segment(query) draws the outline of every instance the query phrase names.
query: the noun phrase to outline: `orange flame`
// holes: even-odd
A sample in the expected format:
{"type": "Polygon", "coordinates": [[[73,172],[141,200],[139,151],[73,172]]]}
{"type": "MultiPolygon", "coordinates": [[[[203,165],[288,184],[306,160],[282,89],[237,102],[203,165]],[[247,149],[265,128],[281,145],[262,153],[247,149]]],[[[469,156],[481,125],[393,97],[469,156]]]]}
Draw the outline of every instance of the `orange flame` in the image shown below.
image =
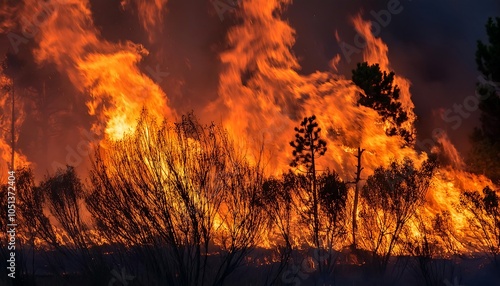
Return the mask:
{"type": "MultiPolygon", "coordinates": [[[[142,108],[147,108],[151,114],[158,119],[174,117],[175,113],[168,107],[168,100],[161,88],[139,70],[137,64],[147,52],[143,47],[131,43],[117,44],[102,40],[98,31],[94,26],[88,0],[54,0],[49,2],[55,8],[40,25],[36,40],[39,46],[35,53],[35,58],[40,63],[53,62],[61,73],[67,73],[70,80],[80,91],[92,95],[87,104],[91,115],[97,116],[99,122],[93,125],[94,130],[98,132],[104,129],[105,134],[112,139],[120,139],[127,132],[133,130],[142,108]],[[105,127],[99,126],[101,122],[105,122],[105,127]]],[[[44,4],[39,1],[32,1],[29,6],[38,11],[42,10],[44,4]]]]}
{"type": "MultiPolygon", "coordinates": [[[[11,132],[12,124],[11,120],[12,108],[12,96],[14,91],[12,89],[12,80],[3,73],[2,67],[0,67],[0,108],[1,112],[0,123],[0,159],[1,165],[0,170],[2,173],[0,177],[5,176],[6,172],[5,166],[11,166],[12,154],[12,147],[11,143],[13,138],[15,143],[18,138],[20,128],[25,119],[25,115],[22,101],[16,101],[15,106],[14,139],[12,136],[11,132]]],[[[15,167],[27,165],[29,164],[28,159],[18,149],[14,153],[14,163],[15,167]]]]}
{"type": "Polygon", "coordinates": [[[132,4],[133,1],[137,8],[140,20],[143,27],[148,33],[150,42],[155,39],[155,32],[161,32],[161,27],[163,23],[163,19],[162,15],[165,11],[168,0],[122,0],[121,4],[123,8],[132,4]]]}
{"type": "MultiPolygon", "coordinates": [[[[364,60],[370,64],[378,63],[382,71],[391,71],[388,55],[388,47],[380,38],[376,38],[371,32],[371,21],[364,21],[359,14],[353,18],[353,23],[356,30],[359,33],[366,39],[366,47],[363,53],[364,60]]],[[[408,79],[401,77],[403,76],[395,75],[394,83],[400,88],[400,96],[399,100],[402,104],[402,107],[407,113],[409,120],[404,123],[402,127],[407,128],[407,130],[414,130],[413,124],[414,124],[416,117],[413,111],[414,105],[411,99],[410,87],[411,83],[408,79]]]]}
{"type": "MultiPolygon", "coordinates": [[[[258,154],[260,144],[264,144],[269,151],[269,160],[271,173],[280,173],[286,169],[291,159],[288,143],[293,137],[293,128],[301,118],[315,114],[323,130],[322,136],[327,138],[329,151],[321,163],[325,167],[331,167],[349,179],[355,164],[352,154],[354,148],[361,146],[369,151],[365,159],[365,168],[373,170],[377,166],[386,164],[393,158],[399,159],[405,156],[418,157],[415,151],[409,148],[400,149],[401,139],[386,136],[377,113],[371,109],[357,106],[357,97],[360,90],[349,80],[330,72],[318,72],[308,75],[303,75],[298,72],[300,67],[291,50],[295,40],[295,32],[288,23],[279,18],[279,11],[291,1],[277,1],[251,0],[243,2],[243,9],[240,16],[244,19],[242,24],[231,29],[228,34],[228,40],[232,48],[220,56],[225,68],[220,77],[219,91],[221,99],[209,108],[223,110],[226,115],[224,124],[236,138],[241,138],[243,142],[251,142],[249,147],[254,149],[254,154],[258,154]]],[[[373,36],[369,46],[379,46],[379,55],[384,67],[388,67],[387,46],[373,36]]],[[[409,82],[399,76],[397,80],[402,86],[403,97],[409,97],[409,82]]],[[[377,55],[370,50],[364,55],[375,62],[377,55]]],[[[413,106],[409,98],[404,106],[410,110],[413,106]]],[[[337,56],[332,63],[339,61],[337,56]]]]}
{"type": "MultiPolygon", "coordinates": [[[[223,113],[223,123],[233,138],[250,151],[249,160],[259,161],[263,145],[268,175],[280,174],[287,170],[292,157],[289,142],[294,138],[293,129],[303,117],[315,114],[322,129],[322,136],[327,142],[328,152],[318,161],[319,169],[332,168],[347,181],[351,181],[356,165],[354,154],[359,146],[367,151],[363,155],[364,179],[380,166],[386,166],[392,161],[409,157],[418,165],[428,157],[425,153],[421,154],[411,147],[402,147],[402,139],[396,136],[387,136],[384,124],[375,110],[357,105],[360,89],[348,79],[335,73],[340,57],[336,56],[329,62],[333,70],[302,74],[299,62],[291,50],[295,42],[295,31],[279,14],[292,0],[245,0],[238,12],[241,22],[229,30],[227,38],[231,48],[219,56],[224,66],[219,79],[219,98],[206,108],[206,113],[223,113]]],[[[170,109],[168,99],[160,87],[139,69],[138,64],[148,52],[142,46],[132,43],[112,43],[102,39],[93,22],[88,0],[55,0],[43,1],[27,0],[20,14],[25,16],[47,11],[47,4],[51,7],[39,24],[35,40],[38,46],[34,54],[38,64],[52,63],[82,92],[90,95],[87,104],[90,114],[98,118],[93,127],[96,132],[103,131],[108,139],[119,140],[128,132],[133,131],[143,107],[158,121],[176,116],[175,110],[170,109]]],[[[451,165],[439,169],[428,194],[425,210],[429,216],[448,210],[460,231],[465,232],[466,220],[455,208],[462,190],[476,190],[492,184],[486,178],[470,174],[460,169],[463,164],[457,151],[447,138],[440,138],[443,153],[452,161],[451,165]]],[[[367,45],[363,55],[366,62],[379,64],[382,70],[391,71],[387,45],[380,39],[372,35],[369,22],[365,21],[359,15],[353,18],[354,28],[366,39],[367,45]]],[[[123,7],[134,4],[138,7],[140,21],[152,39],[154,30],[161,22],[167,0],[122,0],[123,7]]],[[[411,81],[399,75],[394,80],[401,90],[400,100],[409,117],[405,129],[412,130],[416,118],[410,92],[411,81]]],[[[3,158],[8,146],[5,140],[0,140],[0,148],[3,158]]],[[[7,99],[2,96],[0,104],[4,108],[7,99]]],[[[217,225],[224,219],[222,212],[217,219],[217,225]]],[[[24,29],[34,29],[25,25],[24,29]]]]}
{"type": "MultiPolygon", "coordinates": [[[[360,90],[349,80],[331,71],[318,71],[308,75],[300,74],[300,65],[291,50],[295,40],[295,31],[288,23],[280,18],[279,13],[290,1],[282,0],[245,0],[239,15],[243,21],[228,32],[228,39],[231,49],[220,55],[225,67],[220,76],[219,90],[220,98],[209,107],[209,111],[222,110],[225,117],[223,122],[233,136],[248,144],[256,159],[259,155],[261,144],[268,150],[269,174],[279,174],[288,169],[288,164],[291,160],[291,151],[288,143],[293,137],[293,129],[303,117],[315,114],[322,129],[322,135],[328,141],[328,151],[319,163],[322,168],[330,167],[340,173],[345,179],[350,181],[356,164],[353,154],[358,146],[366,149],[363,159],[364,177],[369,176],[377,166],[386,166],[392,160],[400,160],[404,157],[409,157],[419,166],[428,156],[424,153],[420,154],[412,147],[402,147],[401,139],[387,136],[378,114],[371,109],[356,105],[360,90]]],[[[454,222],[461,227],[465,227],[465,219],[456,209],[461,191],[472,189],[479,189],[491,183],[486,178],[448,167],[441,167],[427,196],[426,212],[433,215],[445,210],[449,211],[454,222]]],[[[391,71],[388,56],[388,47],[382,40],[372,35],[369,22],[362,20],[359,15],[353,18],[354,27],[366,39],[367,45],[363,55],[366,62],[379,64],[382,70],[391,71]]],[[[406,128],[413,131],[415,118],[410,91],[410,81],[402,76],[395,76],[395,82],[401,90],[400,100],[409,117],[406,128]]],[[[443,137],[440,141],[445,153],[457,167],[462,165],[458,152],[447,138],[443,137]]],[[[340,59],[337,55],[330,63],[334,70],[340,59]]]]}

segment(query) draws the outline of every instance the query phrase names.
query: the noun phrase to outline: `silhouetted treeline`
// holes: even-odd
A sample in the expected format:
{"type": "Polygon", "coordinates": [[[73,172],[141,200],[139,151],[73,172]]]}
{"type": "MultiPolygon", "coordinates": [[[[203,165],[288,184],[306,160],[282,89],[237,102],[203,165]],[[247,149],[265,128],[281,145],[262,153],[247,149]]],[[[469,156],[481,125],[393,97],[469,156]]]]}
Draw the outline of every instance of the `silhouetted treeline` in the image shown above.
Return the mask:
{"type": "MultiPolygon", "coordinates": [[[[377,169],[367,179],[360,193],[359,206],[358,246],[353,247],[351,239],[352,182],[345,182],[333,170],[317,170],[313,159],[328,152],[314,116],[304,119],[302,126],[297,128],[293,168],[279,177],[266,177],[257,157],[251,164],[244,150],[237,149],[222,127],[215,125],[201,125],[193,115],[187,115],[178,123],[156,123],[144,111],[135,132],[96,151],[89,178],[82,181],[71,166],[36,183],[32,171],[26,168],[17,170],[19,228],[18,269],[17,285],[106,285],[120,273],[131,279],[131,285],[231,285],[247,268],[260,274],[248,277],[258,285],[316,284],[332,284],[343,275],[361,275],[370,283],[383,284],[413,272],[419,284],[433,285],[460,273],[449,258],[457,254],[457,245],[468,245],[498,261],[500,224],[499,197],[493,189],[485,188],[481,193],[474,191],[465,192],[457,208],[468,218],[473,236],[462,241],[463,237],[457,236],[447,213],[430,216],[421,210],[436,167],[436,160],[432,157],[418,167],[408,158],[377,169]]],[[[0,194],[5,204],[6,189],[4,185],[0,194]]],[[[2,257],[6,257],[6,247],[2,244],[2,257]]]]}

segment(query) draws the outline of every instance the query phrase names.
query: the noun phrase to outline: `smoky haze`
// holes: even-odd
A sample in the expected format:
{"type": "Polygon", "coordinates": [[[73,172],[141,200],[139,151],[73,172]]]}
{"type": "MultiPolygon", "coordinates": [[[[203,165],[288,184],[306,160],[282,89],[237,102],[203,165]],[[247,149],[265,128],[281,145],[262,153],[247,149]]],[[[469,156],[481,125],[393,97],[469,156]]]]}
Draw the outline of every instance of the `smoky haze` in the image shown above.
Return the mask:
{"type": "MultiPolygon", "coordinates": [[[[413,84],[411,89],[418,119],[417,123],[418,139],[422,140],[430,137],[433,130],[438,127],[446,130],[452,141],[463,154],[469,149],[468,136],[477,124],[478,112],[472,112],[468,118],[464,118],[459,128],[453,129],[451,124],[441,119],[441,113],[457,104],[463,104],[464,98],[473,94],[478,75],[474,58],[477,40],[486,38],[484,26],[489,16],[500,16],[500,2],[491,0],[483,1],[479,4],[471,1],[433,1],[401,0],[400,5],[403,10],[392,17],[378,35],[388,44],[390,64],[396,73],[409,79],[413,84]]],[[[219,115],[204,112],[206,106],[218,97],[217,92],[221,67],[218,55],[227,48],[225,40],[227,30],[238,22],[233,9],[219,14],[212,1],[187,0],[169,0],[161,31],[152,42],[139,22],[136,11],[121,8],[120,0],[99,1],[91,0],[91,7],[94,23],[105,40],[117,43],[128,41],[142,44],[150,52],[139,65],[142,72],[150,77],[165,91],[173,108],[181,115],[192,110],[205,120],[219,120],[219,115]]],[[[85,103],[88,96],[80,93],[72,84],[67,75],[60,72],[51,64],[37,65],[32,54],[37,42],[31,40],[19,46],[19,51],[14,51],[5,32],[0,37],[0,52],[7,57],[7,75],[14,79],[18,95],[25,102],[26,118],[20,133],[18,145],[29,160],[35,163],[38,176],[53,171],[53,162],[76,164],[82,171],[87,167],[80,143],[87,142],[88,136],[82,135],[82,131],[89,130],[95,118],[89,115],[85,103]]],[[[336,33],[342,41],[354,46],[355,31],[350,19],[360,12],[364,19],[376,20],[372,14],[387,9],[389,1],[349,1],[295,0],[283,15],[296,31],[296,43],[293,49],[302,67],[300,73],[307,74],[319,70],[331,69],[329,62],[338,54],[340,58],[337,71],[349,78],[351,71],[362,58],[362,53],[354,53],[350,59],[346,58],[336,38],[336,33]]]]}

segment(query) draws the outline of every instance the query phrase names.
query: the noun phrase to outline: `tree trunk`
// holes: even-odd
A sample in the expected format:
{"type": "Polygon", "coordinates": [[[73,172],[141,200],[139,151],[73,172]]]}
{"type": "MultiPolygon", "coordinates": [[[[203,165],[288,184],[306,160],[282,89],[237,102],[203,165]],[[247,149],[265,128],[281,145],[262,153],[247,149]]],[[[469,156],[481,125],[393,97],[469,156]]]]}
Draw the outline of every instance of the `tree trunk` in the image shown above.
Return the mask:
{"type": "Polygon", "coordinates": [[[353,206],[352,221],[352,234],[353,242],[352,246],[355,250],[357,246],[356,240],[357,222],[357,209],[359,197],[359,183],[361,179],[361,173],[363,169],[361,166],[361,162],[362,154],[365,150],[358,147],[358,153],[354,156],[358,159],[357,165],[357,169],[355,175],[355,190],[353,206]]]}

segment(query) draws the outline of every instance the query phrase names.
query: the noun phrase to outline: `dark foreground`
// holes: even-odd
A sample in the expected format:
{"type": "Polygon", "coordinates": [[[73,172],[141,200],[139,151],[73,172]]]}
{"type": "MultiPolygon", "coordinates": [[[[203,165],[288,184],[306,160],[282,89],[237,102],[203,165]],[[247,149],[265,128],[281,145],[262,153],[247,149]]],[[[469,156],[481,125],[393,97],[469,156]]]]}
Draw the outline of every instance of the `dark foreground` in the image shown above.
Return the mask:
{"type": "MultiPolygon", "coordinates": [[[[334,253],[317,256],[312,250],[308,253],[292,253],[286,264],[275,258],[274,262],[269,259],[272,255],[270,250],[255,250],[245,261],[242,266],[236,269],[227,277],[222,285],[326,285],[352,286],[391,285],[425,285],[464,286],[483,285],[500,286],[500,267],[484,256],[460,256],[444,259],[405,256],[392,258],[385,271],[380,271],[372,261],[364,260],[352,254],[334,253]],[[318,261],[324,261],[320,271],[318,261]]],[[[161,269],[156,269],[141,262],[140,257],[124,253],[120,254],[104,251],[104,263],[97,263],[93,266],[92,275],[81,273],[81,266],[60,256],[55,252],[36,253],[34,260],[32,255],[26,254],[16,268],[16,279],[7,278],[6,267],[2,268],[0,285],[74,286],[87,285],[126,285],[130,286],[143,285],[182,285],[182,282],[161,281],[161,269]]],[[[209,259],[219,262],[216,254],[209,259]]]]}

